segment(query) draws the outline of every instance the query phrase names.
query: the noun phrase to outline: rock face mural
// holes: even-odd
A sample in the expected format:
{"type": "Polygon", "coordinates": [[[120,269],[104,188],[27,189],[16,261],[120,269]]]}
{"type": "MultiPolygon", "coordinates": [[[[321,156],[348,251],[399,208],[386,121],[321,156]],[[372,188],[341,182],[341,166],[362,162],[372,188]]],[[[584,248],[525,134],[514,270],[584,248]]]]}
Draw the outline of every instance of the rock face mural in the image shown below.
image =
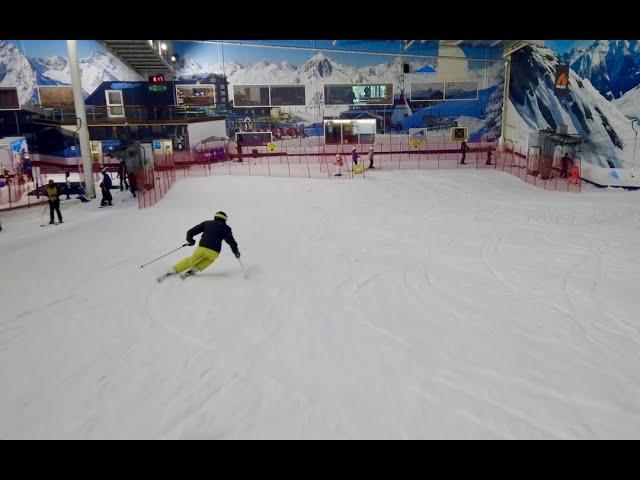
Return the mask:
{"type": "MultiPolygon", "coordinates": [[[[57,40],[40,40],[36,41],[14,40],[0,40],[0,86],[17,87],[20,104],[29,103],[38,103],[37,86],[56,85],[71,85],[71,79],[65,41],[57,40]]],[[[89,95],[104,81],[123,81],[142,80],[140,76],[109,53],[95,41],[79,40],[78,46],[82,84],[85,95],[89,95]]]]}
{"type": "Polygon", "coordinates": [[[640,114],[640,46],[637,40],[597,40],[584,47],[561,52],[548,46],[527,46],[512,55],[506,137],[522,146],[528,143],[530,133],[545,129],[555,129],[559,125],[566,125],[568,133],[580,135],[585,141],[579,153],[583,161],[602,167],[633,168],[634,159],[635,133],[631,124],[640,114]],[[571,65],[567,95],[559,97],[555,95],[555,73],[557,64],[571,65]]]}

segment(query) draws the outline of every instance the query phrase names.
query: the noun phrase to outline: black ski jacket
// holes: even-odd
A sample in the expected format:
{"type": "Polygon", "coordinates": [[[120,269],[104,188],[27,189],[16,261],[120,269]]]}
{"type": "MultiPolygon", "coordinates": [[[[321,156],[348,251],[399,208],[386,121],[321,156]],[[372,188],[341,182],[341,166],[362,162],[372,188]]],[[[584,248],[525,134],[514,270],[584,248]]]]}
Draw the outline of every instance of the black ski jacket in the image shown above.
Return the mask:
{"type": "Polygon", "coordinates": [[[219,253],[221,249],[222,240],[225,240],[231,248],[234,254],[238,254],[238,246],[232,234],[231,228],[223,220],[208,220],[188,230],[186,240],[191,243],[194,236],[203,233],[203,235],[199,243],[199,246],[211,249],[219,253]]]}

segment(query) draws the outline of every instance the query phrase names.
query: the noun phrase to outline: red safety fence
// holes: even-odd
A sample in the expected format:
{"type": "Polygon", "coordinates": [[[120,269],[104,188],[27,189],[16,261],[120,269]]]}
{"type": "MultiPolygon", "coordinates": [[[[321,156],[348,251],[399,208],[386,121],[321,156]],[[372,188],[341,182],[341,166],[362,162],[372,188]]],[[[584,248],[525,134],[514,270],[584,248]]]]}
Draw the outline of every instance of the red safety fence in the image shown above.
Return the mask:
{"type": "MultiPolygon", "coordinates": [[[[377,135],[375,144],[325,144],[322,137],[296,137],[274,139],[273,146],[244,147],[239,153],[234,144],[227,148],[216,147],[191,151],[177,151],[166,156],[154,156],[153,167],[134,173],[137,186],[139,207],[146,208],[158,202],[178,179],[214,175],[247,175],[340,180],[365,178],[368,173],[370,148],[373,153],[374,169],[389,170],[467,169],[492,169],[504,171],[530,184],[547,190],[577,192],[581,190],[580,174],[581,166],[579,158],[564,170],[560,158],[541,158],[534,152],[524,152],[508,140],[500,149],[496,142],[484,140],[467,143],[467,150],[462,161],[461,143],[451,141],[447,133],[431,135],[419,141],[413,140],[407,135],[377,135]],[[364,167],[360,173],[353,169],[352,154],[353,147],[358,155],[358,165],[364,167]],[[344,164],[339,171],[336,155],[340,155],[344,164]]],[[[0,179],[0,209],[10,209],[42,204],[45,200],[38,192],[37,187],[46,184],[50,178],[63,184],[65,172],[77,173],[77,181],[84,181],[81,157],[65,158],[33,154],[33,171],[31,177],[23,174],[0,179]]],[[[101,165],[96,163],[91,166],[95,183],[99,182],[101,165]]],[[[108,170],[118,172],[118,164],[109,164],[108,170]]]]}
{"type": "MultiPolygon", "coordinates": [[[[66,173],[71,173],[71,184],[84,183],[82,157],[60,157],[38,154],[31,154],[31,169],[27,172],[16,172],[6,175],[0,175],[0,210],[10,210],[18,208],[26,208],[36,205],[42,205],[46,200],[42,193],[42,188],[51,178],[62,187],[63,194],[65,193],[66,173]]],[[[92,165],[94,181],[98,182],[100,178],[100,171],[102,167],[96,163],[92,165]]],[[[117,170],[117,165],[111,165],[111,170],[117,170]]]]}
{"type": "Polygon", "coordinates": [[[373,153],[373,167],[383,170],[467,169],[492,169],[507,172],[532,185],[549,190],[573,192],[580,191],[580,160],[575,158],[573,166],[568,164],[566,174],[562,170],[561,160],[556,158],[542,159],[535,155],[522,153],[509,142],[507,147],[499,148],[497,142],[483,139],[476,142],[468,142],[464,162],[460,142],[451,141],[448,134],[430,136],[424,141],[411,141],[408,135],[377,135],[375,144],[337,145],[325,144],[321,137],[303,137],[273,140],[275,145],[244,148],[239,152],[232,147],[221,152],[210,150],[179,151],[165,156],[154,156],[153,168],[138,172],[139,208],[146,208],[158,202],[178,179],[214,175],[245,175],[305,178],[321,178],[337,180],[365,178],[370,161],[368,157],[370,149],[373,153]],[[354,146],[358,155],[358,164],[364,167],[361,172],[353,169],[352,152],[354,146]],[[336,155],[340,155],[344,163],[340,176],[334,175],[339,172],[336,155]]]}

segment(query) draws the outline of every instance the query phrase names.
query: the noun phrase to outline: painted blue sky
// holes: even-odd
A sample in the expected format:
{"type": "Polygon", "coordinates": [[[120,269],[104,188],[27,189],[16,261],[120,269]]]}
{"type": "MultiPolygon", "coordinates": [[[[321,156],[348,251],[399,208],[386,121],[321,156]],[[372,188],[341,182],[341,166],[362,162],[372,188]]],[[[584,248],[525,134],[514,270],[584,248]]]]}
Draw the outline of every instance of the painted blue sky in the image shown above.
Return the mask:
{"type": "MultiPolygon", "coordinates": [[[[295,45],[299,48],[276,48],[264,46],[240,46],[227,44],[184,42],[174,42],[174,48],[177,53],[190,56],[203,65],[221,62],[223,58],[225,62],[235,61],[244,65],[264,60],[270,63],[279,63],[285,60],[298,67],[310,59],[317,51],[306,45],[295,45]]],[[[336,51],[329,48],[321,48],[322,53],[331,59],[339,63],[359,68],[360,67],[378,65],[382,63],[394,61],[396,54],[390,55],[383,55],[371,53],[357,53],[336,51]]],[[[292,46],[297,41],[287,41],[292,46]]],[[[311,45],[314,41],[305,41],[311,45]]]]}
{"type": "Polygon", "coordinates": [[[549,47],[555,51],[560,54],[570,51],[574,48],[582,48],[587,47],[592,44],[596,40],[546,40],[545,45],[549,47]]]}
{"type": "MultiPolygon", "coordinates": [[[[67,58],[67,49],[65,40],[18,40],[17,43],[27,57],[48,57],[56,55],[67,58]]],[[[95,51],[99,51],[105,54],[105,50],[101,45],[94,41],[90,40],[77,40],[78,54],[80,58],[88,57],[95,51]]]]}

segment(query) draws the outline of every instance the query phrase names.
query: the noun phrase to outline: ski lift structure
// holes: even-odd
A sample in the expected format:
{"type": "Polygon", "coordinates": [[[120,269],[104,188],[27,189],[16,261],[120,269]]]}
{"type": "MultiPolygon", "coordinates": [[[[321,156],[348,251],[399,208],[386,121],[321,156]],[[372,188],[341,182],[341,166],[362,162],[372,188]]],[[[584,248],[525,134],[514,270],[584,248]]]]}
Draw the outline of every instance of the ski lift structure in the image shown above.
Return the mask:
{"type": "Polygon", "coordinates": [[[552,129],[540,130],[532,135],[529,140],[529,154],[534,158],[538,159],[537,171],[540,178],[544,180],[551,178],[552,174],[554,160],[556,156],[557,147],[561,147],[561,150],[565,152],[569,149],[572,153],[572,157],[580,157],[581,153],[581,146],[585,141],[583,136],[576,134],[567,134],[567,125],[558,125],[555,130],[552,129]]]}

